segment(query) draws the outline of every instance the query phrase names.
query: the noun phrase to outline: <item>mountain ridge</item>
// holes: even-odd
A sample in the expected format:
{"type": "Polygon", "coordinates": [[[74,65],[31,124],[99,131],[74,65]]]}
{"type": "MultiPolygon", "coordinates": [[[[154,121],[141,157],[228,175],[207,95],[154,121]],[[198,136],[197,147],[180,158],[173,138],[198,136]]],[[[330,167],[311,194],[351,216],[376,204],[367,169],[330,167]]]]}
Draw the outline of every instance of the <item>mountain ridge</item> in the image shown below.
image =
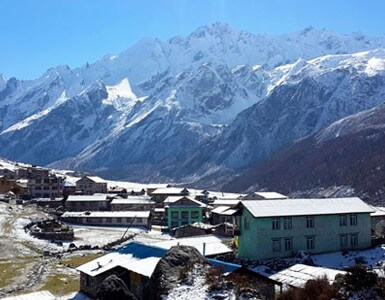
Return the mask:
{"type": "Polygon", "coordinates": [[[301,138],[314,134],[337,120],[379,105],[383,103],[385,76],[385,50],[385,37],[370,38],[360,34],[343,35],[327,30],[306,29],[300,32],[278,36],[255,35],[220,24],[198,28],[186,38],[178,37],[163,41],[156,39],[145,39],[118,55],[107,55],[94,63],[73,69],[66,66],[51,68],[36,80],[26,81],[11,79],[0,84],[0,144],[7,146],[0,149],[0,155],[12,159],[56,167],[80,169],[96,172],[108,177],[145,181],[165,181],[202,182],[212,176],[211,184],[219,184],[214,180],[226,180],[301,138]]]}

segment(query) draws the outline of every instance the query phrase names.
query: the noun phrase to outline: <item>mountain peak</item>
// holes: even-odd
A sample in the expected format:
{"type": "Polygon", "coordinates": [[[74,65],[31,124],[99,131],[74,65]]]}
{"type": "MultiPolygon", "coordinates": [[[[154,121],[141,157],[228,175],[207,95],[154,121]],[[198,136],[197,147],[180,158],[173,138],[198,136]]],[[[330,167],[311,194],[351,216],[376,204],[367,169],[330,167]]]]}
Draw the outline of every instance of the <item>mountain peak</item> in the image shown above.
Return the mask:
{"type": "Polygon", "coordinates": [[[231,27],[230,26],[229,24],[225,23],[215,22],[210,25],[202,26],[198,28],[192,33],[191,32],[190,37],[201,38],[202,38],[208,35],[211,36],[216,36],[221,35],[228,34],[232,32],[236,32],[237,30],[231,27]]]}

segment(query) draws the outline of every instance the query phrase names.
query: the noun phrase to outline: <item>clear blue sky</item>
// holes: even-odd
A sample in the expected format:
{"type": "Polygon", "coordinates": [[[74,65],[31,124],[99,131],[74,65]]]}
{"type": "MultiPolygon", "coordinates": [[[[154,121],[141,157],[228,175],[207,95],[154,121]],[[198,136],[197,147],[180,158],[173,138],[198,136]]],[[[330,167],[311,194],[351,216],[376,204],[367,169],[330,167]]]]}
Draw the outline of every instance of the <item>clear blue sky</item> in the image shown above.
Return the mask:
{"type": "Polygon", "coordinates": [[[177,35],[186,35],[202,25],[210,24],[216,21],[225,22],[234,27],[255,33],[262,32],[276,34],[299,30],[309,25],[318,28],[330,28],[342,33],[357,31],[372,35],[381,35],[385,33],[385,1],[381,0],[362,1],[354,0],[269,0],[265,1],[231,0],[141,0],[137,1],[121,0],[0,0],[0,72],[7,77],[15,76],[22,79],[28,79],[37,77],[50,67],[62,64],[66,64],[75,67],[97,60],[107,53],[118,53],[131,45],[142,37],[149,36],[165,39],[177,35]]]}

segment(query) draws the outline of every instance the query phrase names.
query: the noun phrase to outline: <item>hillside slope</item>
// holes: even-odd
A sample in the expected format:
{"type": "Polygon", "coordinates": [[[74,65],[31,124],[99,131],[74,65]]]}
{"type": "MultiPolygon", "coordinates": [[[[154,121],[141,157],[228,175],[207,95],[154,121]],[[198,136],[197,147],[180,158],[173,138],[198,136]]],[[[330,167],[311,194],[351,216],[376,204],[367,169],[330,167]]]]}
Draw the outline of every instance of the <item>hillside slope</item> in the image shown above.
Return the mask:
{"type": "Polygon", "coordinates": [[[262,162],[236,178],[225,185],[225,190],[240,191],[265,188],[288,194],[322,188],[328,188],[338,186],[354,188],[354,193],[374,203],[380,203],[383,199],[385,192],[384,184],[385,176],[385,106],[382,106],[348,117],[334,123],[318,133],[299,141],[280,151],[268,159],[262,162]]]}

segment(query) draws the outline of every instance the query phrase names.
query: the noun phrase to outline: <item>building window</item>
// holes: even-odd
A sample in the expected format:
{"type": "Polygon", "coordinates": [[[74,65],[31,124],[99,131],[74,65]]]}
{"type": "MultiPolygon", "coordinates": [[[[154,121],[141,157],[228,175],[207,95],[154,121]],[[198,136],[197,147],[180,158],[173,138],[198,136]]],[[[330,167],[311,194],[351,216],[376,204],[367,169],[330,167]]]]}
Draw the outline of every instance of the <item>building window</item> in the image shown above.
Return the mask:
{"type": "Polygon", "coordinates": [[[247,230],[250,228],[250,225],[246,217],[244,219],[244,229],[247,230]]]}
{"type": "Polygon", "coordinates": [[[306,228],[314,228],[314,216],[307,216],[306,219],[306,228]]]}
{"type": "Polygon", "coordinates": [[[40,178],[39,180],[38,178],[36,181],[36,184],[40,184],[41,182],[40,178]]]}
{"type": "Polygon", "coordinates": [[[188,219],[188,214],[189,216],[188,211],[182,211],[181,214],[181,218],[186,219],[188,219]]]}
{"type": "Polygon", "coordinates": [[[284,229],[292,229],[292,218],[290,217],[285,217],[284,220],[284,229]]]}
{"type": "Polygon", "coordinates": [[[285,238],[284,241],[284,247],[285,251],[292,251],[293,247],[292,238],[285,238]]]}
{"type": "Polygon", "coordinates": [[[191,214],[191,218],[199,218],[199,212],[197,211],[192,211],[191,214]]]}
{"type": "Polygon", "coordinates": [[[280,252],[281,250],[281,244],[280,239],[273,239],[272,242],[272,251],[275,252],[280,252]]]}
{"type": "Polygon", "coordinates": [[[350,225],[353,226],[357,225],[357,214],[350,214],[350,225]]]}
{"type": "Polygon", "coordinates": [[[309,236],[307,237],[306,238],[307,250],[311,250],[315,249],[315,237],[313,236],[309,236]]]}
{"type": "Polygon", "coordinates": [[[118,223],[122,223],[122,218],[118,217],[117,219],[116,217],[116,222],[118,223]]]}
{"type": "Polygon", "coordinates": [[[143,222],[142,218],[136,218],[137,222],[138,223],[142,223],[143,222]]]}
{"type": "Polygon", "coordinates": [[[348,246],[348,238],[346,234],[341,234],[340,237],[340,245],[341,249],[346,249],[348,246]]]}
{"type": "Polygon", "coordinates": [[[280,218],[273,218],[272,221],[272,229],[275,230],[279,230],[280,228],[280,218]]]}
{"type": "Polygon", "coordinates": [[[177,227],[179,226],[178,222],[171,222],[171,226],[172,228],[177,227]]]}
{"type": "Polygon", "coordinates": [[[171,213],[171,217],[174,218],[178,218],[178,211],[172,211],[171,213]]]}
{"type": "Polygon", "coordinates": [[[341,215],[339,216],[340,226],[347,226],[347,216],[345,215],[341,215]]]}
{"type": "Polygon", "coordinates": [[[356,233],[352,234],[350,236],[350,246],[353,247],[357,247],[358,245],[358,234],[356,233]]]}
{"type": "Polygon", "coordinates": [[[108,223],[112,223],[112,218],[108,217],[106,219],[107,224],[108,223]]]}

